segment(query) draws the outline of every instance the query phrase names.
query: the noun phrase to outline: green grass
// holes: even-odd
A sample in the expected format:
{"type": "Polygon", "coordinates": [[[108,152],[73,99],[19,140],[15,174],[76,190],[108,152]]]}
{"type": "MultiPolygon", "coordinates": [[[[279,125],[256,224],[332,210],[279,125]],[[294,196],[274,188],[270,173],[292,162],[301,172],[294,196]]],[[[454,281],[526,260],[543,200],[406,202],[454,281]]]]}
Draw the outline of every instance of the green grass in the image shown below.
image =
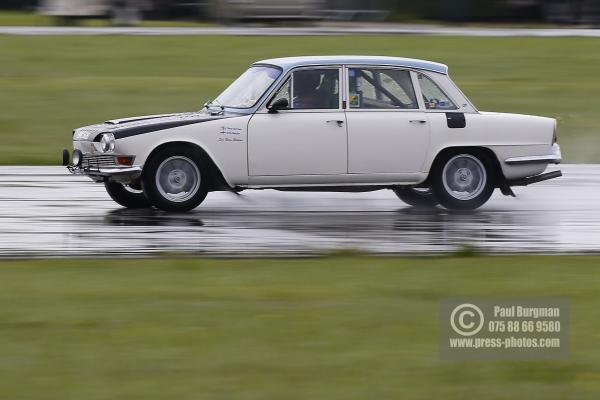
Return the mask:
{"type": "Polygon", "coordinates": [[[593,38],[487,38],[399,36],[267,37],[143,37],[121,36],[83,37],[30,37],[0,36],[0,164],[57,164],[60,148],[69,146],[70,133],[73,128],[117,117],[198,109],[223,89],[253,61],[267,57],[309,54],[376,54],[424,58],[447,63],[456,82],[481,110],[524,113],[557,117],[559,121],[559,137],[567,162],[600,162],[600,140],[597,95],[600,91],[600,41],[593,38]]]}
{"type": "Polygon", "coordinates": [[[532,257],[406,258],[336,257],[300,260],[214,260],[204,259],[0,261],[0,399],[211,399],[299,399],[509,399],[597,399],[600,394],[600,317],[598,257],[532,257]],[[571,300],[571,357],[561,361],[487,361],[453,362],[439,360],[437,342],[437,313],[440,298],[449,297],[565,296],[571,300]]]}
{"type": "Polygon", "coordinates": [[[46,17],[32,12],[18,11],[8,11],[4,10],[0,12],[0,26],[43,26],[52,24],[52,20],[46,17]]]}

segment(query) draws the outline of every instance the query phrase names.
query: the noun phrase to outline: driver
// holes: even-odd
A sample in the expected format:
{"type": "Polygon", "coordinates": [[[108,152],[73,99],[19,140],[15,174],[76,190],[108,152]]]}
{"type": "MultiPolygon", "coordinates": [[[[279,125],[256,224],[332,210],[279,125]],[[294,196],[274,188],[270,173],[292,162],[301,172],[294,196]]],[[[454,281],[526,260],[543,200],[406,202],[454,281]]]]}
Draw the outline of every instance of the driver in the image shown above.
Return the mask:
{"type": "Polygon", "coordinates": [[[309,70],[307,71],[300,71],[295,73],[294,80],[294,99],[293,108],[298,109],[316,109],[321,107],[318,88],[321,82],[321,75],[320,71],[313,71],[309,70]]]}

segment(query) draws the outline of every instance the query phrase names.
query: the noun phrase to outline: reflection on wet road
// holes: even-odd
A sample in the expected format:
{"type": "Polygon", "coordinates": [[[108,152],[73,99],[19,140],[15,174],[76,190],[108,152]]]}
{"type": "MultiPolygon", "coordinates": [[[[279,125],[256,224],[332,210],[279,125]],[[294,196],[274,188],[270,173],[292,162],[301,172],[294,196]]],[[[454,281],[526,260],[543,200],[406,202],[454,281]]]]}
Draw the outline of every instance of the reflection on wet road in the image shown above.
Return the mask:
{"type": "Polygon", "coordinates": [[[300,254],[339,249],[356,249],[382,253],[413,253],[423,254],[452,251],[468,245],[490,252],[539,252],[556,253],[600,251],[600,166],[561,166],[565,177],[522,188],[516,188],[517,199],[509,198],[496,193],[488,204],[476,212],[454,213],[443,210],[423,211],[406,206],[388,190],[368,193],[300,193],[267,191],[246,191],[239,196],[220,192],[210,194],[205,202],[193,212],[185,214],[169,214],[153,210],[126,210],[111,201],[101,185],[95,184],[87,178],[70,176],[60,167],[0,167],[0,257],[120,256],[157,255],[172,253],[221,255],[300,254]]]}

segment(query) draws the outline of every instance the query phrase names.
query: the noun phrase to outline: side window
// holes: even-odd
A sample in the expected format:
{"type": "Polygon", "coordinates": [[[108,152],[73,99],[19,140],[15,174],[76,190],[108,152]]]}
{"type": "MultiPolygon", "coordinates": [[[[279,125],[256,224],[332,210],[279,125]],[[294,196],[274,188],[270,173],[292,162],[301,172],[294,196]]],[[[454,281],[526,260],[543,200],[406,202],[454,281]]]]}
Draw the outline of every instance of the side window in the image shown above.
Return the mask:
{"type": "Polygon", "coordinates": [[[386,69],[350,68],[348,72],[350,95],[349,102],[350,108],[373,109],[418,109],[418,104],[409,71],[394,69],[386,69]]]}
{"type": "Polygon", "coordinates": [[[437,110],[456,110],[457,108],[455,104],[450,99],[439,87],[439,86],[428,77],[422,74],[418,74],[418,79],[421,89],[426,109],[437,110]]]}
{"type": "Polygon", "coordinates": [[[294,72],[273,98],[272,102],[282,98],[288,99],[289,105],[289,109],[339,109],[340,105],[340,96],[339,69],[336,68],[322,69],[313,69],[301,70],[294,72]]]}

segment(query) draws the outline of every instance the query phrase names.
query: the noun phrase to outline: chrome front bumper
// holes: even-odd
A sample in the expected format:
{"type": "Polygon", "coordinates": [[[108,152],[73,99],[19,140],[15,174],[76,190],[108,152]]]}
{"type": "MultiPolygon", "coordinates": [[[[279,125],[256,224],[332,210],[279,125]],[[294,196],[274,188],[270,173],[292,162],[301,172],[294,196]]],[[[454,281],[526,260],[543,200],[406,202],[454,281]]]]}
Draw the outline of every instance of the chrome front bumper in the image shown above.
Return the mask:
{"type": "MultiPolygon", "coordinates": [[[[139,179],[141,177],[142,167],[133,165],[121,165],[116,162],[117,158],[122,156],[116,155],[98,155],[82,154],[80,162],[77,165],[67,162],[63,151],[63,163],[72,174],[85,175],[98,182],[108,180],[126,183],[139,179]]],[[[131,161],[133,162],[133,157],[131,161]]]]}
{"type": "Polygon", "coordinates": [[[86,175],[96,182],[107,181],[115,181],[125,183],[129,183],[138,179],[141,178],[142,168],[138,166],[91,169],[74,166],[67,166],[67,169],[73,174],[86,175]]]}
{"type": "Polygon", "coordinates": [[[71,173],[76,174],[83,174],[91,176],[106,177],[114,177],[125,176],[140,177],[142,170],[142,168],[138,166],[124,167],[105,168],[93,169],[84,168],[75,166],[67,166],[67,168],[71,173]]]}
{"type": "Polygon", "coordinates": [[[562,163],[562,156],[560,147],[558,143],[554,143],[552,147],[552,154],[547,155],[535,156],[512,157],[505,160],[505,163],[510,165],[527,164],[547,163],[558,164],[562,163]]]}

